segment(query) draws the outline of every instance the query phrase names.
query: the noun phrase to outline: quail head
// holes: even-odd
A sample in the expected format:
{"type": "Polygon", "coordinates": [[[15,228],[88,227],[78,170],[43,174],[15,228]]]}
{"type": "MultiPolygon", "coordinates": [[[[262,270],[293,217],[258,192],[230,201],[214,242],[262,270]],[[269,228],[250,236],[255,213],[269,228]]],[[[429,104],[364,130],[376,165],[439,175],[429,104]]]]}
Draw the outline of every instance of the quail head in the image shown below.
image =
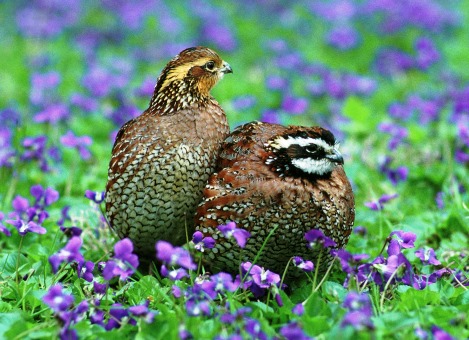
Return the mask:
{"type": "MultiPolygon", "coordinates": [[[[239,263],[247,261],[253,262],[267,238],[268,239],[256,263],[281,275],[291,257],[298,256],[318,262],[319,252],[308,248],[304,237],[305,233],[313,229],[318,229],[337,243],[336,248],[343,248],[348,241],[354,221],[355,213],[353,191],[342,166],[343,160],[334,137],[330,131],[319,127],[284,126],[257,122],[252,122],[239,127],[228,136],[223,143],[217,166],[217,172],[212,175],[204,191],[204,198],[196,212],[196,229],[206,236],[212,236],[216,241],[215,249],[207,249],[206,265],[213,271],[239,272],[239,263]],[[233,238],[225,238],[216,227],[230,221],[236,222],[238,228],[242,228],[252,233],[244,249],[240,248],[233,238]]],[[[323,251],[321,257],[321,272],[327,266],[331,259],[328,251],[323,251]]],[[[290,266],[286,278],[293,278],[301,274],[297,268],[290,266]]]]}
{"type": "Polygon", "coordinates": [[[166,65],[158,79],[148,108],[139,116],[129,121],[120,128],[115,141],[109,166],[106,190],[106,213],[111,226],[117,233],[120,238],[129,238],[133,243],[135,251],[140,257],[150,261],[154,259],[156,241],[165,240],[179,246],[186,241],[186,229],[190,236],[194,228],[193,216],[202,197],[202,192],[209,176],[214,170],[221,143],[229,132],[226,116],[223,110],[209,92],[225,74],[233,72],[230,65],[221,59],[217,53],[208,48],[199,46],[183,50],[166,65]]]}

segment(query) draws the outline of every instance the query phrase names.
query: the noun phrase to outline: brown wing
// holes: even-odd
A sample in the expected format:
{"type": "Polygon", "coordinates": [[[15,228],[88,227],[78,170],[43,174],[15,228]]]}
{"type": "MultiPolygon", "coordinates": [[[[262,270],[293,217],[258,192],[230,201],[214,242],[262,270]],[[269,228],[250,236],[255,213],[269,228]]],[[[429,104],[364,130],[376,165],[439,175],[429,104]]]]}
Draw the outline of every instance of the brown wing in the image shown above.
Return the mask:
{"type": "Polygon", "coordinates": [[[264,144],[275,135],[284,132],[286,128],[275,124],[267,124],[255,121],[238,127],[228,136],[222,144],[218,162],[218,169],[222,169],[231,166],[236,162],[244,161],[248,159],[255,162],[266,158],[266,154],[264,148],[264,144]]]}

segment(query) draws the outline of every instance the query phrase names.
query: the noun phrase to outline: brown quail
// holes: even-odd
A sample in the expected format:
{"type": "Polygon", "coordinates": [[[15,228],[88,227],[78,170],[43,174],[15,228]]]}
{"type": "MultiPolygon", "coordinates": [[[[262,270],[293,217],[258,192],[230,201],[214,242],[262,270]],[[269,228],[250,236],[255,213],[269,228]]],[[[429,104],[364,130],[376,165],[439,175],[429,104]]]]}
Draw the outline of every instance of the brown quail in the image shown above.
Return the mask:
{"type": "Polygon", "coordinates": [[[109,166],[106,190],[106,213],[111,226],[117,233],[120,238],[130,238],[140,259],[147,262],[154,260],[156,240],[166,240],[178,246],[186,242],[186,229],[191,236],[194,226],[193,216],[202,197],[202,192],[208,178],[214,170],[221,143],[228,134],[229,129],[225,113],[216,100],[210,95],[210,91],[224,74],[233,72],[230,65],[222,60],[217,53],[206,47],[194,47],[183,50],[167,64],[159,76],[148,108],[139,116],[129,121],[120,128],[115,141],[109,166]]]}
{"type": "MultiPolygon", "coordinates": [[[[239,127],[228,136],[223,143],[217,166],[219,171],[212,175],[204,191],[204,199],[197,209],[196,218],[196,228],[206,236],[212,236],[217,242],[215,248],[207,250],[207,264],[212,271],[226,271],[238,274],[240,262],[248,261],[253,262],[270,232],[275,229],[262,252],[256,264],[281,274],[292,256],[300,256],[306,259],[316,261],[319,254],[307,247],[304,234],[312,229],[319,229],[337,243],[337,248],[342,248],[347,244],[355,218],[354,197],[351,186],[342,167],[343,159],[337,148],[338,146],[332,133],[320,127],[285,126],[256,122],[252,122],[239,127]],[[238,228],[248,230],[251,234],[244,249],[240,248],[233,238],[225,238],[216,227],[230,221],[236,222],[238,228]]],[[[322,272],[332,258],[327,250],[321,257],[322,272]]],[[[292,278],[301,274],[299,270],[291,265],[287,276],[292,278]]]]}

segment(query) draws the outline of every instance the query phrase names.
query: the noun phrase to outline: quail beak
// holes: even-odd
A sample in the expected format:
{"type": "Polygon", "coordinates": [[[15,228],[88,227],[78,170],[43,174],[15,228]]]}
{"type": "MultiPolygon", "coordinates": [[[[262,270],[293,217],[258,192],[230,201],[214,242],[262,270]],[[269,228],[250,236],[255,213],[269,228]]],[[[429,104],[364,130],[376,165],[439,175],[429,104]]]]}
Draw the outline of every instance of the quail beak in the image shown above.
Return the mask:
{"type": "Polygon", "coordinates": [[[333,162],[340,164],[344,164],[344,161],[342,156],[340,152],[336,149],[334,149],[332,154],[327,154],[325,158],[326,158],[333,162]]]}
{"type": "Polygon", "coordinates": [[[224,74],[231,73],[233,73],[233,71],[231,67],[227,62],[223,62],[222,67],[219,71],[224,74]]]}

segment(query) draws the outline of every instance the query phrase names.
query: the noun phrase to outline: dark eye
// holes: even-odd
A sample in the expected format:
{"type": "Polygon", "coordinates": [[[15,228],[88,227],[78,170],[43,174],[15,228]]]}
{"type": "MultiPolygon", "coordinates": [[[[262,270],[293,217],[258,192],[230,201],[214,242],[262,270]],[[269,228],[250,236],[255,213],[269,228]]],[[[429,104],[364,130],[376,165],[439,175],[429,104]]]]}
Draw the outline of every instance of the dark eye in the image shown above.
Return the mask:
{"type": "Polygon", "coordinates": [[[313,144],[306,146],[305,149],[308,153],[317,153],[318,151],[318,146],[314,144],[313,144]]]}
{"type": "Polygon", "coordinates": [[[210,61],[206,63],[205,66],[206,69],[212,71],[215,67],[215,63],[212,61],[210,61]]]}

